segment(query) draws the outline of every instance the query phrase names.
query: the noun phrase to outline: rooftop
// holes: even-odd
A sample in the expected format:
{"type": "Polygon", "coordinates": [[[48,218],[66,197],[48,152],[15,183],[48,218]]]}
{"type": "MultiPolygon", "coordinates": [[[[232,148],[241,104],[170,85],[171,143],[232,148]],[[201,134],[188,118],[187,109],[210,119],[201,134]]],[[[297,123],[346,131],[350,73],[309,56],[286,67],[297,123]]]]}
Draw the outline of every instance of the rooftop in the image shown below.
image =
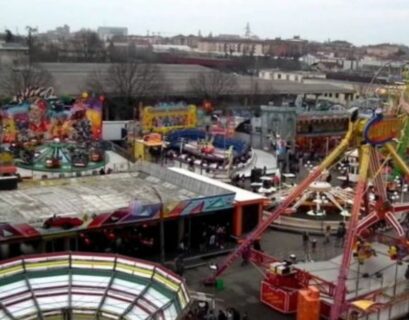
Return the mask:
{"type": "Polygon", "coordinates": [[[212,184],[206,181],[184,175],[156,165],[146,163],[135,166],[134,172],[92,176],[77,178],[34,181],[20,184],[18,190],[0,193],[0,203],[1,221],[13,224],[20,223],[29,223],[33,225],[38,225],[48,218],[54,215],[71,217],[76,216],[81,217],[85,214],[99,214],[109,212],[128,207],[133,200],[138,200],[143,204],[158,204],[160,200],[154,190],[160,195],[164,204],[171,203],[177,203],[184,200],[220,195],[233,194],[231,190],[222,185],[212,184]]]}
{"type": "Polygon", "coordinates": [[[211,185],[225,189],[235,193],[235,197],[234,200],[239,202],[254,201],[267,200],[264,196],[258,194],[230,185],[218,180],[212,179],[203,175],[198,174],[182,168],[172,167],[170,170],[187,176],[211,185]]]}

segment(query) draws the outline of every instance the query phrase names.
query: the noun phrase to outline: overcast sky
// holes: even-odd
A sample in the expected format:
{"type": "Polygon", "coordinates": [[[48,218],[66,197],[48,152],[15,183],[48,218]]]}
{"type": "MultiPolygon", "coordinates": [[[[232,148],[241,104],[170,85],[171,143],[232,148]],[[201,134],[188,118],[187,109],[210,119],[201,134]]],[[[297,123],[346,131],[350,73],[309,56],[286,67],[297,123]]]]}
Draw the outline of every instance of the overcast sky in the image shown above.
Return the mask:
{"type": "Polygon", "coordinates": [[[0,32],[6,28],[23,33],[27,25],[38,27],[41,32],[66,24],[70,25],[73,31],[83,27],[95,29],[99,26],[127,26],[130,34],[146,34],[147,30],[167,36],[192,33],[196,35],[200,29],[204,36],[211,32],[215,35],[220,33],[239,34],[243,35],[246,23],[249,22],[253,33],[263,38],[290,37],[297,35],[310,40],[333,40],[338,39],[347,40],[357,44],[388,42],[409,44],[409,0],[0,0],[0,32]]]}

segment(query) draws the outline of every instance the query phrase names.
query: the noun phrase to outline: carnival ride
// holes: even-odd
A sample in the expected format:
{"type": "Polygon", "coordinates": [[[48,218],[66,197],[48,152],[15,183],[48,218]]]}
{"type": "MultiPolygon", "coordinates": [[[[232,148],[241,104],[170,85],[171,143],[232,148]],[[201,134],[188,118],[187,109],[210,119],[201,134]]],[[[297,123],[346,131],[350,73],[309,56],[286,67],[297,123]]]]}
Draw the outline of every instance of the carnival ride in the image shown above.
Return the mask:
{"type": "MultiPolygon", "coordinates": [[[[344,219],[350,216],[349,211],[352,204],[353,192],[353,188],[342,188],[338,186],[332,186],[329,182],[323,181],[315,181],[305,189],[301,196],[294,200],[287,211],[287,213],[298,213],[303,215],[305,214],[312,217],[326,217],[330,215],[333,217],[339,215],[340,219],[344,219]]],[[[284,199],[289,196],[292,190],[290,189],[284,189],[273,195],[275,198],[284,199]]]]}
{"type": "MultiPolygon", "coordinates": [[[[397,146],[397,151],[400,156],[404,159],[408,159],[409,139],[409,103],[406,102],[406,96],[409,95],[409,72],[405,72],[404,77],[406,86],[405,90],[402,90],[399,94],[399,99],[396,112],[401,112],[405,115],[404,124],[402,132],[401,137],[397,146]]],[[[401,172],[397,166],[394,171],[395,175],[399,175],[401,172]]]]}
{"type": "Polygon", "coordinates": [[[61,142],[58,138],[53,141],[40,146],[35,149],[23,149],[21,159],[16,160],[16,165],[21,168],[35,171],[54,172],[66,172],[90,170],[95,170],[101,168],[105,165],[105,154],[101,147],[95,144],[89,149],[84,145],[82,148],[78,143],[61,142]]]}
{"type": "MultiPolygon", "coordinates": [[[[336,283],[332,284],[332,289],[321,293],[329,295],[333,302],[331,307],[330,320],[336,320],[342,317],[356,300],[347,298],[347,289],[346,285],[355,243],[359,236],[368,236],[368,230],[373,231],[377,223],[382,222],[389,224],[396,232],[398,237],[394,241],[395,246],[401,248],[407,252],[408,243],[405,236],[405,231],[397,219],[399,214],[409,211],[409,204],[403,203],[390,203],[381,170],[391,158],[405,175],[409,176],[409,169],[396,150],[392,141],[398,138],[403,125],[403,117],[399,115],[376,113],[371,118],[360,116],[356,108],[351,113],[348,130],[343,140],[324,160],[321,164],[314,168],[304,180],[294,187],[285,199],[271,212],[267,216],[254,231],[249,234],[242,242],[217,268],[216,272],[204,282],[208,284],[212,283],[239,257],[249,251],[255,240],[260,238],[264,231],[290,207],[298,197],[300,197],[311,184],[318,180],[324,171],[328,170],[338,162],[349,148],[359,148],[359,174],[354,193],[343,254],[336,283]],[[369,200],[369,188],[368,183],[371,178],[373,186],[374,198],[369,200]]],[[[308,286],[310,277],[300,274],[301,278],[296,282],[302,284],[302,288],[308,286]]],[[[376,296],[367,296],[367,300],[376,300],[376,296]]],[[[381,303],[375,302],[379,308],[383,307],[381,303]]]]}
{"type": "Polygon", "coordinates": [[[59,172],[93,170],[104,166],[105,152],[97,143],[101,136],[103,97],[90,97],[85,91],[78,99],[57,99],[52,88],[28,88],[15,96],[10,103],[5,105],[0,112],[1,138],[1,143],[8,143],[10,151],[16,160],[16,165],[21,168],[36,171],[44,171],[59,172]]]}
{"type": "Polygon", "coordinates": [[[126,256],[110,254],[58,252],[53,254],[29,255],[0,262],[2,273],[0,281],[0,290],[2,294],[2,307],[1,316],[3,320],[24,319],[53,319],[57,320],[70,318],[75,319],[152,319],[157,318],[169,320],[181,319],[184,313],[188,310],[191,299],[188,289],[183,279],[161,266],[143,260],[130,258],[126,256]]]}
{"type": "Polygon", "coordinates": [[[248,160],[251,154],[250,146],[242,140],[233,138],[228,138],[222,135],[212,135],[203,130],[195,129],[188,129],[184,130],[180,130],[169,133],[166,138],[169,144],[169,147],[179,152],[184,152],[200,159],[212,162],[225,162],[229,160],[230,156],[228,150],[233,149],[232,157],[234,162],[241,160],[248,160]]]}

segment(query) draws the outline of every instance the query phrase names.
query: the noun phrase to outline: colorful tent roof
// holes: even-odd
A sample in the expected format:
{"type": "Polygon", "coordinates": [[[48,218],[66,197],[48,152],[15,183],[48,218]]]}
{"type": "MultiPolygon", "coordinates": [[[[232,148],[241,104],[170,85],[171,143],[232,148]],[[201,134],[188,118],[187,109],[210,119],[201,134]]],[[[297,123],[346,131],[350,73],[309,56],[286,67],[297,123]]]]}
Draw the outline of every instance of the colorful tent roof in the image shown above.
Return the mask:
{"type": "Polygon", "coordinates": [[[51,317],[55,319],[63,319],[65,313],[69,312],[73,313],[73,318],[99,316],[100,319],[176,319],[186,307],[190,299],[184,282],[177,276],[171,273],[161,266],[144,261],[117,255],[82,253],[59,253],[61,254],[31,256],[5,261],[0,264],[0,319],[39,319],[51,317]]]}

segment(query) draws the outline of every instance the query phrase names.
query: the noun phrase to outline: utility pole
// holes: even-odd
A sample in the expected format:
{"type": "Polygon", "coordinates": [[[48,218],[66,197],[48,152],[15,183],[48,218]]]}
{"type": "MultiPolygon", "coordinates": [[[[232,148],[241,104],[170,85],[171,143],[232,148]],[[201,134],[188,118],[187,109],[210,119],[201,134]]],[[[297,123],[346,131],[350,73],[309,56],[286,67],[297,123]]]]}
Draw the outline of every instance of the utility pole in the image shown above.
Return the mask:
{"type": "Polygon", "coordinates": [[[29,66],[31,66],[32,62],[32,56],[33,38],[33,33],[35,33],[39,30],[36,28],[34,28],[30,26],[26,26],[26,29],[28,32],[27,42],[29,51],[29,66]]]}
{"type": "Polygon", "coordinates": [[[160,261],[163,266],[165,262],[165,238],[164,219],[164,206],[163,199],[160,193],[157,188],[153,186],[152,189],[155,194],[159,200],[160,202],[160,216],[159,221],[160,219],[160,261]]]}

